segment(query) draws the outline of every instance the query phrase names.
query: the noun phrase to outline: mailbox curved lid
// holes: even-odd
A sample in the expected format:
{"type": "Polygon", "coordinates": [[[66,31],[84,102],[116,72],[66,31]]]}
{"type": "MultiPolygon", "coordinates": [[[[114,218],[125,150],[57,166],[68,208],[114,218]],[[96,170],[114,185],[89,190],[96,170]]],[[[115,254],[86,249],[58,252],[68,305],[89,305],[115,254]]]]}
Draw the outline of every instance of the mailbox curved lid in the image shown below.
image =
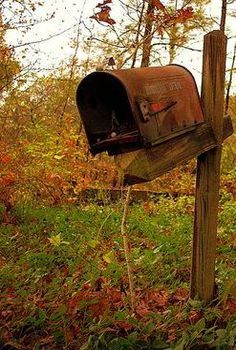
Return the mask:
{"type": "MultiPolygon", "coordinates": [[[[121,81],[125,88],[132,107],[133,114],[136,120],[140,120],[140,108],[137,102],[144,100],[147,100],[153,107],[155,113],[155,107],[157,112],[166,106],[168,106],[168,102],[172,102],[176,104],[171,109],[171,113],[176,122],[179,127],[183,125],[188,126],[200,123],[204,121],[203,113],[200,98],[194,78],[190,71],[184,67],[179,65],[166,65],[168,66],[156,67],[150,67],[116,70],[107,73],[116,77],[121,81]]],[[[164,119],[161,123],[169,123],[168,118],[170,119],[170,112],[164,119]]]]}

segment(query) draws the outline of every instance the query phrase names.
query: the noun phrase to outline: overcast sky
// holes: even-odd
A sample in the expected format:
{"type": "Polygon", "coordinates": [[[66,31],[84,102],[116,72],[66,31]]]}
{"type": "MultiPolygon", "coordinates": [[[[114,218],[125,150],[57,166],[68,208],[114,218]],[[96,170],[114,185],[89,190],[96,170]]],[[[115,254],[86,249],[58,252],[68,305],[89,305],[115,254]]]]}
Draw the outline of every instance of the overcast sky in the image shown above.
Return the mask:
{"type": "MultiPolygon", "coordinates": [[[[23,59],[26,65],[29,61],[37,61],[36,67],[41,69],[50,68],[53,66],[57,67],[62,60],[65,61],[73,54],[73,50],[70,46],[71,41],[75,36],[81,16],[88,25],[92,20],[88,18],[93,14],[93,11],[99,0],[48,0],[44,6],[37,9],[34,15],[36,19],[45,18],[46,14],[52,14],[55,10],[55,17],[48,21],[35,25],[24,35],[20,29],[9,31],[7,37],[8,42],[13,46],[48,38],[54,35],[54,37],[38,44],[33,44],[16,48],[16,52],[20,57],[25,56],[23,59]],[[22,53],[25,48],[27,48],[26,54],[22,53]]],[[[177,58],[176,63],[188,66],[192,71],[199,84],[200,78],[202,53],[188,51],[184,50],[182,54],[177,58]]],[[[236,17],[227,19],[227,31],[230,37],[235,36],[228,41],[228,68],[232,57],[232,52],[236,34],[236,17]]],[[[207,14],[219,18],[221,10],[221,0],[212,0],[205,10],[207,14]]],[[[116,9],[118,8],[117,4],[118,0],[113,0],[112,13],[112,17],[119,22],[120,13],[116,9]]],[[[194,47],[202,50],[202,39],[203,35],[199,36],[194,47]]],[[[230,5],[230,9],[236,10],[236,0],[230,5]]],[[[212,29],[219,29],[217,22],[212,29]]],[[[77,54],[82,56],[83,53],[80,50],[77,54]]],[[[96,31],[99,25],[94,23],[96,31]]]]}

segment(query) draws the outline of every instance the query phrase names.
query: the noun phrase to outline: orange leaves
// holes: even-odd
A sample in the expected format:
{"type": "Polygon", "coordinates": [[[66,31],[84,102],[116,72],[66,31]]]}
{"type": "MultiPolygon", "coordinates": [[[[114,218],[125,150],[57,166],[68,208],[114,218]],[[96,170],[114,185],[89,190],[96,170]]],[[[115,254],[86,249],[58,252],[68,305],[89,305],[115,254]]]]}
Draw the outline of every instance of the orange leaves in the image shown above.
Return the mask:
{"type": "Polygon", "coordinates": [[[96,20],[99,22],[103,22],[107,23],[111,25],[113,25],[116,23],[110,16],[110,14],[111,8],[106,4],[111,3],[112,3],[112,0],[104,0],[103,3],[98,3],[98,5],[96,7],[100,9],[100,11],[96,13],[92,16],[89,17],[96,20]]]}
{"type": "Polygon", "coordinates": [[[103,7],[100,11],[101,12],[99,12],[89,18],[95,19],[100,22],[105,22],[111,25],[115,24],[116,23],[110,16],[110,9],[111,11],[110,7],[106,6],[107,7],[103,7]]]}
{"type": "Polygon", "coordinates": [[[229,298],[225,303],[224,306],[224,313],[230,315],[236,315],[236,300],[234,300],[229,298]]]}
{"type": "Polygon", "coordinates": [[[158,24],[157,31],[162,31],[166,28],[169,28],[176,25],[177,24],[183,24],[187,22],[189,20],[193,18],[194,14],[193,8],[191,7],[187,7],[174,11],[176,12],[171,13],[167,11],[163,11],[161,17],[160,14],[156,15],[152,15],[154,21],[155,19],[158,24]]]}
{"type": "Polygon", "coordinates": [[[156,306],[156,308],[161,308],[166,307],[169,301],[169,296],[167,292],[165,291],[161,291],[151,290],[150,292],[149,290],[146,296],[146,299],[152,304],[156,306]]]}
{"type": "Polygon", "coordinates": [[[82,290],[70,299],[68,303],[69,309],[69,313],[73,315],[78,312],[80,313],[81,311],[85,312],[89,314],[93,317],[98,317],[104,314],[107,310],[112,308],[116,305],[117,306],[123,306],[121,295],[120,291],[113,288],[107,288],[102,290],[97,291],[93,291],[90,289],[86,290],[82,290]]]}
{"type": "Polygon", "coordinates": [[[190,6],[188,7],[177,10],[175,16],[174,16],[176,23],[184,23],[193,17],[194,13],[193,8],[190,6]]]}
{"type": "Polygon", "coordinates": [[[196,324],[201,318],[202,320],[203,314],[201,311],[197,310],[193,310],[195,309],[191,310],[189,315],[188,319],[191,325],[192,324],[196,324]]]}
{"type": "Polygon", "coordinates": [[[151,215],[155,213],[156,207],[155,203],[148,201],[144,201],[142,204],[143,209],[147,215],[151,215]]]}
{"type": "Polygon", "coordinates": [[[189,296],[189,290],[185,288],[178,288],[175,292],[172,297],[172,301],[175,302],[186,302],[189,296]]]}
{"type": "MultiPolygon", "coordinates": [[[[8,144],[6,142],[2,141],[0,141],[0,151],[1,149],[0,156],[0,166],[3,166],[9,164],[11,162],[12,158],[11,152],[9,152],[8,144]]],[[[4,170],[4,167],[3,168],[4,170]]]]}
{"type": "MultiPolygon", "coordinates": [[[[178,23],[182,23],[182,24],[186,22],[193,17],[194,13],[193,8],[190,6],[176,10],[168,10],[161,0],[149,0],[152,9],[147,15],[148,20],[153,21],[151,22],[156,22],[157,26],[157,32],[162,35],[165,28],[172,26],[178,23]]],[[[97,20],[99,22],[103,22],[112,25],[116,23],[110,16],[111,7],[106,4],[112,3],[112,0],[104,0],[103,3],[99,3],[96,7],[100,10],[89,18],[97,20]]]]}
{"type": "Polygon", "coordinates": [[[17,179],[16,174],[13,172],[9,172],[5,174],[0,177],[0,185],[6,187],[13,185],[14,185],[17,179]]]}
{"type": "Polygon", "coordinates": [[[164,10],[165,8],[165,7],[161,1],[159,0],[151,0],[151,5],[152,7],[157,9],[160,10],[164,10]]]}
{"type": "MultiPolygon", "coordinates": [[[[126,298],[123,298],[122,292],[119,290],[106,284],[101,286],[99,289],[93,288],[90,283],[86,283],[77,294],[70,298],[68,304],[68,310],[71,315],[79,314],[84,311],[93,317],[99,317],[109,310],[116,310],[129,305],[126,305],[126,298]]],[[[145,292],[135,291],[137,303],[135,310],[136,315],[140,318],[145,318],[154,312],[164,313],[169,305],[179,304],[185,303],[188,297],[188,290],[183,288],[178,288],[174,294],[170,294],[165,290],[152,289],[145,292]]]]}
{"type": "Polygon", "coordinates": [[[170,297],[166,291],[160,290],[148,290],[144,295],[139,297],[139,302],[136,309],[137,315],[138,315],[142,318],[148,316],[150,313],[155,312],[160,312],[164,310],[167,306],[169,303],[169,299],[170,297]]]}
{"type": "Polygon", "coordinates": [[[3,164],[1,165],[6,165],[10,163],[11,159],[11,156],[7,154],[4,154],[0,155],[0,165],[3,164]]]}
{"type": "Polygon", "coordinates": [[[104,0],[103,3],[97,3],[99,4],[95,7],[102,7],[109,3],[112,3],[112,0],[104,0]]]}
{"type": "Polygon", "coordinates": [[[60,175],[53,173],[49,173],[48,175],[48,179],[53,181],[54,182],[61,183],[63,180],[60,175]]]}
{"type": "Polygon", "coordinates": [[[193,8],[190,6],[185,7],[187,8],[183,8],[175,10],[167,8],[166,8],[160,0],[150,0],[153,9],[148,15],[148,19],[155,24],[156,24],[156,30],[159,35],[163,36],[164,33],[166,29],[173,27],[177,24],[185,24],[185,23],[193,18],[194,14],[193,8]]]}
{"type": "Polygon", "coordinates": [[[67,147],[74,148],[76,147],[76,140],[74,139],[70,139],[70,138],[66,140],[65,143],[67,147]]]}

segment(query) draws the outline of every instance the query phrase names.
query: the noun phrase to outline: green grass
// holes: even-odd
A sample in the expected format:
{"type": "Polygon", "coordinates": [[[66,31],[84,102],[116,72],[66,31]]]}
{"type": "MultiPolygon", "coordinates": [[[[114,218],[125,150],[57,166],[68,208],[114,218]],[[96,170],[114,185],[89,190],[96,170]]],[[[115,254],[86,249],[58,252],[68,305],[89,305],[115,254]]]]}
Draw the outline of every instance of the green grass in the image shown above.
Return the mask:
{"type": "Polygon", "coordinates": [[[1,290],[0,305],[0,348],[17,349],[186,349],[233,349],[236,338],[235,291],[236,240],[236,202],[230,195],[223,195],[219,220],[216,277],[219,297],[210,307],[203,307],[199,301],[188,301],[188,295],[190,274],[193,213],[193,198],[185,196],[177,199],[161,198],[156,203],[152,202],[131,205],[127,227],[135,285],[136,300],[137,304],[135,314],[130,310],[128,283],[122,238],[120,232],[122,209],[120,204],[102,206],[94,205],[33,208],[29,206],[16,207],[12,213],[14,223],[0,225],[0,286],[1,290]]]}

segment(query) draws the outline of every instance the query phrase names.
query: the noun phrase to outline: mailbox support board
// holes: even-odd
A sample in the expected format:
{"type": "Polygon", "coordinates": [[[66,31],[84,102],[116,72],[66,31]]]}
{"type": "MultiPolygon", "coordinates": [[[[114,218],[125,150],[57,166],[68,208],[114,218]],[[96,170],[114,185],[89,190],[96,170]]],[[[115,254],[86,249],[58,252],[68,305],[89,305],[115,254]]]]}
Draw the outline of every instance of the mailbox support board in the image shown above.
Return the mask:
{"type": "MultiPolygon", "coordinates": [[[[188,133],[175,137],[149,149],[144,149],[129,153],[115,156],[115,163],[124,173],[124,185],[130,185],[150,181],[160,176],[181,164],[192,159],[197,156],[210,150],[216,147],[217,142],[211,125],[209,122],[196,126],[195,129],[188,133]]],[[[225,139],[233,133],[233,130],[231,118],[228,116],[223,119],[223,139],[225,139]]]]}

